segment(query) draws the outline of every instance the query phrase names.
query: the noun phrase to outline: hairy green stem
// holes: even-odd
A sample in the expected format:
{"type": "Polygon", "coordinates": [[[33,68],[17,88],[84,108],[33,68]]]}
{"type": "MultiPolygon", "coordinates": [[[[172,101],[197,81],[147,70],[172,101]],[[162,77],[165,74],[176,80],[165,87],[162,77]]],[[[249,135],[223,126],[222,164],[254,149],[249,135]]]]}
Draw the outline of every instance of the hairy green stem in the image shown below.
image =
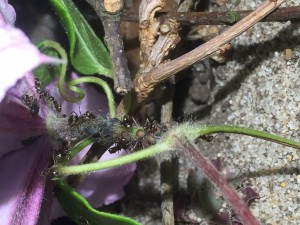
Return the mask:
{"type": "Polygon", "coordinates": [[[196,128],[192,130],[193,136],[197,136],[213,134],[218,133],[230,133],[241,134],[258,138],[273,142],[280,144],[298,149],[300,149],[300,142],[298,142],[285,138],[262,131],[255,130],[253,129],[234,126],[220,125],[206,125],[208,126],[203,126],[199,128],[196,128]]]}
{"type": "Polygon", "coordinates": [[[159,143],[155,145],[134,153],[114,159],[102,162],[98,162],[89,164],[52,168],[59,174],[63,175],[83,173],[90,172],[97,170],[119,166],[130,163],[153,156],[159,153],[170,151],[175,148],[177,142],[174,136],[176,136],[180,139],[181,138],[186,138],[191,141],[202,135],[207,135],[217,133],[232,133],[241,134],[258,138],[266,140],[280,144],[298,149],[300,149],[300,142],[294,141],[264,132],[251,129],[234,126],[218,125],[212,125],[202,126],[199,128],[195,127],[195,124],[185,123],[169,131],[166,135],[162,137],[159,143]]]}
{"type": "Polygon", "coordinates": [[[57,51],[57,52],[64,61],[66,61],[66,63],[61,65],[60,73],[59,74],[58,85],[59,91],[63,98],[67,101],[72,102],[76,102],[80,100],[84,97],[84,93],[81,89],[77,88],[71,90],[78,94],[77,95],[74,99],[74,97],[70,97],[67,93],[64,84],[66,76],[66,73],[68,58],[66,53],[62,46],[58,43],[54,41],[48,40],[47,41],[43,41],[39,46],[39,48],[51,48],[57,51]]]}
{"type": "Polygon", "coordinates": [[[166,142],[162,142],[164,143],[157,144],[141,151],[135,152],[131,154],[123,156],[120,157],[115,159],[87,164],[77,165],[64,167],[60,167],[52,168],[60,175],[66,175],[83,173],[90,172],[123,165],[140,160],[153,156],[164,151],[167,151],[171,149],[170,144],[169,146],[166,142]]]}

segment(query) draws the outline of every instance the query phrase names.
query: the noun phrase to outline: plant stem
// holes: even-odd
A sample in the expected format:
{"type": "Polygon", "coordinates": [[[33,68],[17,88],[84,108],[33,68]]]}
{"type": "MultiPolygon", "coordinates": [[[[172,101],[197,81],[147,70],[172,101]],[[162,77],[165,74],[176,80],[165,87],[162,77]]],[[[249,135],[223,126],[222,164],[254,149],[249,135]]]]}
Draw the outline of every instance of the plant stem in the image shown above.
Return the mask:
{"type": "MultiPolygon", "coordinates": [[[[162,216],[162,225],[175,225],[174,206],[174,193],[178,187],[178,158],[175,153],[170,153],[172,154],[167,154],[160,164],[161,186],[161,196],[162,204],[161,202],[162,216]]],[[[162,105],[161,110],[161,123],[168,123],[172,121],[173,103],[174,87],[175,83],[175,79],[173,78],[167,90],[168,90],[165,97],[166,102],[162,105]]]]}
{"type": "Polygon", "coordinates": [[[208,126],[203,126],[192,131],[190,131],[194,133],[193,136],[197,136],[213,134],[218,133],[230,133],[241,134],[258,138],[273,142],[280,144],[298,149],[300,149],[300,143],[295,141],[294,141],[284,138],[265,132],[252,129],[234,126],[218,125],[206,125],[208,126]]]}
{"type": "MultiPolygon", "coordinates": [[[[74,80],[71,80],[68,84],[70,89],[74,88],[74,84],[75,85],[82,83],[93,83],[98,85],[102,87],[107,97],[108,101],[109,108],[109,112],[111,117],[115,117],[116,113],[115,112],[115,103],[113,94],[111,89],[109,85],[103,80],[97,77],[87,76],[83,77],[81,77],[74,80]]],[[[77,88],[76,86],[75,88],[77,88]]]]}
{"type": "Polygon", "coordinates": [[[238,195],[238,194],[230,184],[226,180],[221,174],[203,154],[190,142],[186,139],[182,140],[177,137],[177,149],[184,152],[185,155],[192,160],[193,164],[202,171],[207,178],[219,189],[223,196],[229,203],[235,212],[243,222],[243,224],[248,225],[258,225],[260,224],[252,214],[249,209],[247,205],[238,195]]]}
{"type": "Polygon", "coordinates": [[[163,143],[157,144],[148,148],[144,150],[140,151],[114,159],[101,162],[97,162],[88,164],[69,166],[63,167],[57,166],[59,167],[54,167],[51,169],[55,171],[60,175],[64,175],[77,174],[91,172],[98,170],[124,165],[133,162],[147,158],[155,155],[162,152],[169,151],[172,149],[170,145],[165,142],[163,143]]]}
{"type": "Polygon", "coordinates": [[[186,138],[186,136],[190,140],[194,140],[198,137],[202,135],[207,135],[217,133],[232,133],[241,134],[258,138],[274,142],[280,144],[298,149],[300,149],[300,142],[294,141],[264,132],[251,129],[233,126],[219,125],[212,125],[202,126],[199,128],[195,128],[195,124],[186,123],[179,126],[173,129],[163,137],[161,141],[157,144],[144,149],[137,152],[114,159],[101,162],[97,162],[89,164],[69,166],[63,167],[61,166],[53,167],[52,170],[58,172],[58,174],[63,175],[83,173],[114,167],[123,165],[147,158],[163,152],[174,150],[174,144],[176,144],[176,139],[174,142],[174,136],[179,137],[186,138]]]}
{"type": "Polygon", "coordinates": [[[118,1],[121,4],[114,4],[114,1],[92,0],[86,0],[93,8],[101,20],[105,31],[105,41],[108,48],[110,52],[112,67],[114,71],[114,88],[117,93],[124,95],[128,93],[132,89],[133,85],[131,78],[130,72],[128,68],[127,61],[126,56],[125,58],[123,43],[120,32],[120,14],[123,8],[123,0],[118,1]]]}
{"type": "Polygon", "coordinates": [[[281,4],[286,0],[278,0],[275,2],[267,0],[254,11],[246,17],[216,37],[212,39],[193,50],[169,62],[164,63],[139,77],[135,80],[135,89],[137,98],[137,102],[140,102],[147,98],[149,94],[154,88],[155,86],[169,78],[174,75],[178,72],[190,66],[196,62],[204,59],[219,51],[222,51],[222,47],[223,47],[230,41],[245,31],[259,21],[264,17],[274,10],[281,4]]]}
{"type": "MultiPolygon", "coordinates": [[[[229,19],[225,16],[229,13],[235,13],[239,15],[241,19],[249,15],[254,11],[248,10],[244,10],[240,11],[215,12],[176,12],[172,15],[175,19],[178,22],[185,25],[232,25],[228,20],[229,19]]],[[[291,7],[285,7],[277,9],[261,20],[260,22],[282,22],[295,19],[300,19],[300,7],[296,6],[291,7]]],[[[124,21],[137,22],[139,21],[138,15],[130,11],[123,11],[120,19],[124,21]]],[[[166,12],[158,12],[157,15],[160,21],[165,20],[165,18],[169,16],[166,12]]]]}
{"type": "Polygon", "coordinates": [[[95,141],[89,138],[87,138],[83,140],[73,148],[70,152],[70,154],[69,154],[60,161],[59,164],[60,165],[62,166],[65,165],[72,159],[83,149],[94,142],[95,141]]]}

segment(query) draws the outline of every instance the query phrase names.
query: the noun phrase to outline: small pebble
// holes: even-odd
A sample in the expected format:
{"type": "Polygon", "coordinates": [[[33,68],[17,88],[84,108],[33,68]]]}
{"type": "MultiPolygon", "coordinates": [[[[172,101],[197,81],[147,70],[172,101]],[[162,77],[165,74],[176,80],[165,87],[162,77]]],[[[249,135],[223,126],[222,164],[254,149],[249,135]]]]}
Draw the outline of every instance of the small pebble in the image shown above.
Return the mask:
{"type": "Polygon", "coordinates": [[[280,185],[283,189],[284,188],[287,186],[287,182],[284,181],[280,183],[280,185]]]}
{"type": "Polygon", "coordinates": [[[286,61],[291,60],[293,55],[293,53],[292,49],[286,48],[288,49],[284,49],[283,52],[283,56],[286,61]]]}

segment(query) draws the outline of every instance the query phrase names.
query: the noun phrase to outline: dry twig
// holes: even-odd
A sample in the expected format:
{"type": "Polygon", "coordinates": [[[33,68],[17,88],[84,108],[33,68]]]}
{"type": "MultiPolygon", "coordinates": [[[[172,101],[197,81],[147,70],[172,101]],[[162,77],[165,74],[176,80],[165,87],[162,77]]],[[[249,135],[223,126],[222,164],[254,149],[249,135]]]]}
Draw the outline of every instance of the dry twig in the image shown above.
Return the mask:
{"type": "Polygon", "coordinates": [[[112,65],[114,72],[114,88],[117,93],[124,95],[128,93],[132,88],[133,85],[127,63],[127,60],[124,54],[124,50],[123,43],[120,32],[120,14],[123,8],[123,0],[99,0],[101,1],[93,0],[86,0],[93,8],[101,20],[105,31],[105,41],[110,53],[112,65]]]}
{"type": "Polygon", "coordinates": [[[207,42],[195,49],[171,61],[161,65],[144,74],[140,76],[135,79],[135,85],[136,99],[138,103],[144,100],[154,88],[156,85],[169,78],[178,72],[184,69],[198,61],[208,57],[217,52],[225,45],[230,41],[245,31],[259,21],[264,17],[274,10],[281,4],[286,0],[279,0],[275,1],[267,0],[263,4],[250,14],[246,17],[231,27],[221,34],[207,42]]]}
{"type": "MultiPolygon", "coordinates": [[[[225,25],[232,24],[228,17],[229,14],[239,15],[241,20],[242,19],[254,11],[246,10],[240,11],[215,12],[176,12],[171,15],[178,23],[188,25],[225,25]]],[[[260,21],[261,22],[282,22],[295,19],[300,19],[300,6],[293,6],[291,7],[287,7],[279,8],[274,11],[260,21]]],[[[139,22],[138,14],[134,14],[130,11],[123,11],[121,18],[122,21],[139,22]]],[[[158,18],[162,21],[168,17],[168,13],[166,12],[160,11],[156,13],[158,18]]]]}

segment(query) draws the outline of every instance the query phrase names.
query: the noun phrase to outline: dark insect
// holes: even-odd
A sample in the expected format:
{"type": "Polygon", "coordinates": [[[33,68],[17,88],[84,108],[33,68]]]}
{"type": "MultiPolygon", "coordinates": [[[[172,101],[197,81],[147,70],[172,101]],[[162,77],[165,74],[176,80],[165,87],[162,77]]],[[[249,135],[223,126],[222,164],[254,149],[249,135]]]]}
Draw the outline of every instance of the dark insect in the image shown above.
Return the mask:
{"type": "Polygon", "coordinates": [[[61,161],[62,159],[70,154],[70,150],[69,148],[70,144],[71,143],[66,140],[59,139],[58,141],[60,142],[60,148],[55,150],[54,154],[53,163],[53,164],[57,164],[56,163],[61,161]]]}
{"type": "Polygon", "coordinates": [[[29,94],[25,94],[23,95],[22,95],[21,99],[29,109],[30,112],[32,116],[37,116],[39,112],[39,107],[40,109],[38,101],[34,96],[27,95],[29,94]]]}
{"type": "Polygon", "coordinates": [[[27,146],[31,145],[36,141],[38,137],[37,136],[33,136],[31,137],[30,137],[26,139],[21,140],[21,144],[25,146],[27,146]]]}
{"type": "Polygon", "coordinates": [[[85,122],[86,122],[92,119],[95,119],[96,117],[92,112],[88,111],[85,112],[85,113],[79,116],[74,112],[70,115],[68,119],[68,123],[71,127],[78,126],[82,123],[85,122]]]}
{"type": "Polygon", "coordinates": [[[49,97],[49,93],[45,91],[40,91],[39,93],[39,97],[42,98],[48,99],[47,98],[49,97]]]}
{"type": "Polygon", "coordinates": [[[155,120],[151,122],[148,120],[146,120],[144,127],[145,130],[147,134],[151,134],[155,136],[157,136],[161,135],[161,127],[159,123],[155,120]]]}
{"type": "Polygon", "coordinates": [[[115,144],[108,150],[111,154],[119,151],[122,149],[126,149],[128,148],[131,141],[131,138],[129,133],[125,131],[123,131],[116,137],[115,142],[115,144]]]}
{"type": "Polygon", "coordinates": [[[80,116],[83,121],[89,121],[91,119],[95,119],[96,117],[92,112],[88,111],[85,112],[85,113],[80,116]]]}
{"type": "Polygon", "coordinates": [[[74,114],[71,114],[68,119],[68,123],[71,127],[78,126],[80,121],[80,120],[77,114],[74,112],[74,114]]]}
{"type": "Polygon", "coordinates": [[[61,112],[62,107],[61,106],[53,96],[49,95],[49,93],[47,91],[41,90],[41,83],[39,79],[37,78],[35,78],[35,86],[36,90],[39,95],[40,99],[42,99],[42,98],[49,102],[51,105],[52,103],[54,107],[57,112],[61,112]]]}
{"type": "Polygon", "coordinates": [[[214,138],[214,136],[210,135],[203,135],[199,136],[199,138],[207,142],[211,142],[214,138]]]}
{"type": "Polygon", "coordinates": [[[57,112],[61,112],[61,106],[53,96],[49,96],[48,94],[47,100],[52,104],[53,104],[53,105],[57,112]]]}
{"type": "Polygon", "coordinates": [[[127,115],[125,115],[122,120],[121,123],[125,128],[131,128],[133,124],[133,120],[132,117],[131,117],[127,115]]]}

